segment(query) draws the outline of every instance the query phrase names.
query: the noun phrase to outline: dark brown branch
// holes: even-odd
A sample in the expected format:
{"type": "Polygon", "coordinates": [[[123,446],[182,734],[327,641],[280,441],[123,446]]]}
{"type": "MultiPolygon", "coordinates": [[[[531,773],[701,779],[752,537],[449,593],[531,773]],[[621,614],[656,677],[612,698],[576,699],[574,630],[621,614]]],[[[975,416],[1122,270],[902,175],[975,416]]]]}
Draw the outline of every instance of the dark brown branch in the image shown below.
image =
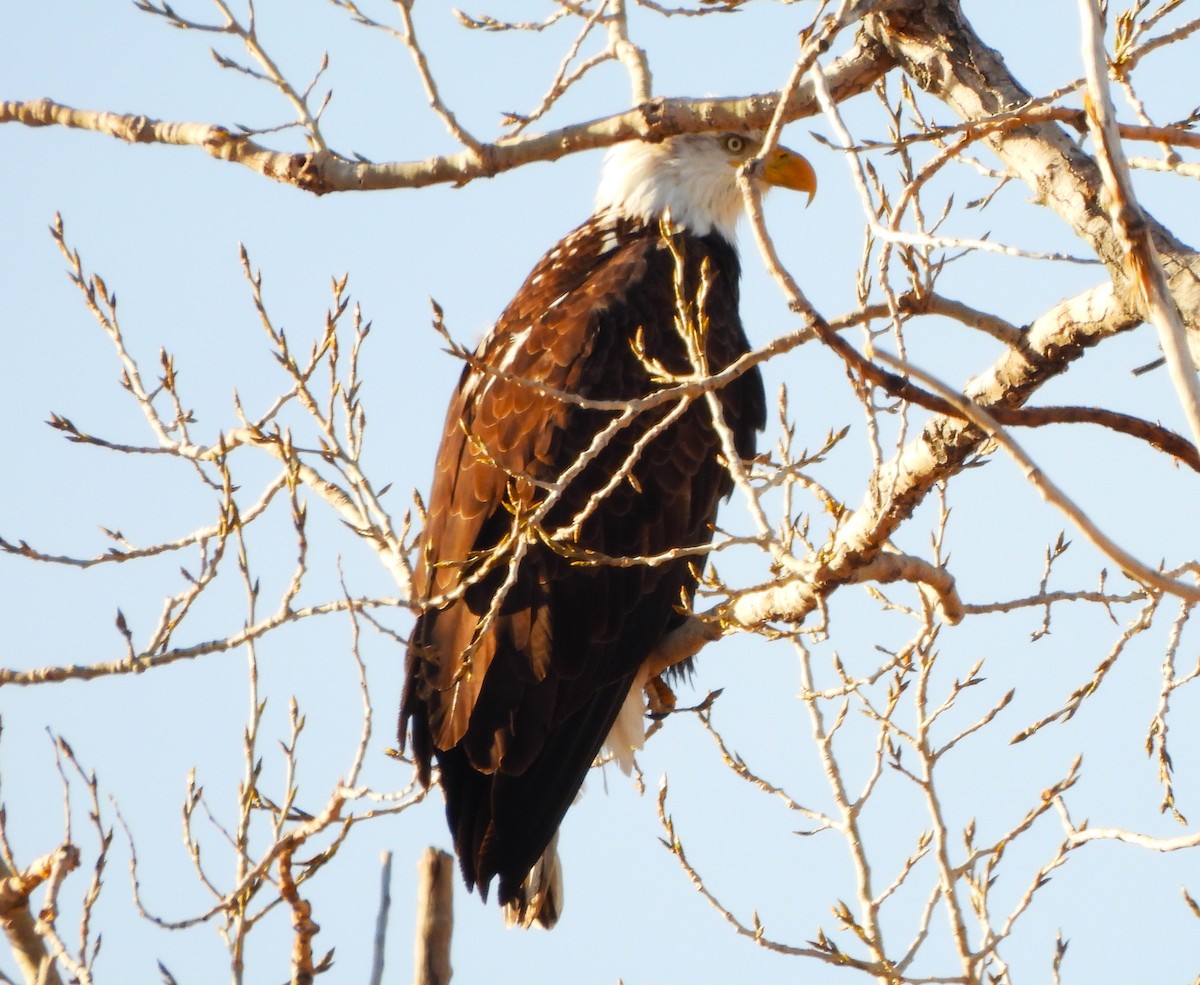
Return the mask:
{"type": "Polygon", "coordinates": [[[279,889],[281,897],[291,910],[294,934],[292,958],[292,985],[311,985],[319,969],[314,965],[312,943],[319,930],[319,925],[312,920],[312,904],[300,896],[292,874],[293,853],[297,843],[290,840],[278,855],[279,889]]]}
{"type": "MultiPolygon", "coordinates": [[[[1027,408],[996,405],[988,406],[988,412],[998,423],[1008,426],[1035,427],[1053,424],[1090,423],[1145,441],[1155,448],[1175,457],[1196,471],[1200,472],[1200,453],[1193,444],[1174,431],[1135,416],[1102,408],[1078,406],[1058,406],[1027,408]]],[[[813,324],[818,336],[837,353],[860,377],[895,397],[940,414],[963,420],[963,414],[947,401],[919,387],[904,377],[880,367],[860,354],[818,317],[813,324]]]]}
{"type": "Polygon", "coordinates": [[[1101,408],[1077,406],[1050,406],[1046,407],[1007,408],[995,407],[989,409],[989,414],[1001,424],[1033,427],[1064,423],[1092,423],[1146,442],[1155,448],[1173,456],[1200,473],[1200,453],[1193,444],[1174,431],[1137,417],[1101,408]]]}

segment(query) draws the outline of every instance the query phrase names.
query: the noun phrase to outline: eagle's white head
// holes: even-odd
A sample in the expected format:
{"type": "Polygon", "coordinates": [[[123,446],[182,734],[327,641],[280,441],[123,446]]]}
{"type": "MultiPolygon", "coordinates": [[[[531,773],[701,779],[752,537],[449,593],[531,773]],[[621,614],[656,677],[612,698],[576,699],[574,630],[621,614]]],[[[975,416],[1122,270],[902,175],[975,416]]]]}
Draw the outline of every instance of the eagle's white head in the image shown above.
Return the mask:
{"type": "MultiPolygon", "coordinates": [[[[655,143],[632,140],[613,146],[606,156],[596,200],[596,213],[609,212],[655,222],[668,210],[674,223],[700,236],[716,231],[732,244],[735,238],[735,227],[742,210],[742,196],[737,183],[737,168],[760,152],[763,136],[760,130],[681,135],[655,143]]],[[[768,157],[761,177],[766,184],[816,194],[816,176],[809,162],[798,154],[780,146],[768,157]]]]}

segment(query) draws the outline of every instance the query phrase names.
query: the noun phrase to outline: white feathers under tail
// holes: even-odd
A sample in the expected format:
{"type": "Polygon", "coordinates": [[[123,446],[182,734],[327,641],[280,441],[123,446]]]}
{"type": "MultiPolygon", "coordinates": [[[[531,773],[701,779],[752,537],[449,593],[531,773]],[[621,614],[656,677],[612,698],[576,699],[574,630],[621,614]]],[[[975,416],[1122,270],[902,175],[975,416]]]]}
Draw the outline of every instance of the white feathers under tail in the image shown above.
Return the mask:
{"type": "Polygon", "coordinates": [[[562,911],[564,897],[561,865],[557,852],[558,834],[556,830],[544,852],[527,876],[521,887],[521,899],[508,902],[503,909],[506,926],[528,928],[534,926],[550,929],[555,925],[562,911]]]}
{"type": "MultiPolygon", "coordinates": [[[[559,835],[556,831],[544,852],[527,876],[521,887],[521,898],[507,903],[503,909],[506,926],[527,928],[537,926],[547,929],[553,927],[561,914],[564,900],[562,871],[557,849],[559,835]]],[[[643,670],[635,678],[605,741],[605,747],[626,775],[631,775],[636,753],[644,747],[646,704],[645,692],[646,680],[643,670]]]]}
{"type": "Polygon", "coordinates": [[[605,741],[604,745],[626,776],[631,776],[635,754],[643,748],[645,743],[646,699],[645,695],[646,671],[642,668],[635,678],[605,741]]]}

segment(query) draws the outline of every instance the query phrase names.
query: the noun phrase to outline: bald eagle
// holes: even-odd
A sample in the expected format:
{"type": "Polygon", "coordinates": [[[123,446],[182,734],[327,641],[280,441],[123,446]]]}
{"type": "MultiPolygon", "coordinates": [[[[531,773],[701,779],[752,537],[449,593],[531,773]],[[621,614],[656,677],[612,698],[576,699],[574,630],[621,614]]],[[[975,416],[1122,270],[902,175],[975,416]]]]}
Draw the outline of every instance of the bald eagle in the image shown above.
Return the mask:
{"type": "MultiPolygon", "coordinates": [[[[409,643],[399,722],[425,785],[436,761],[464,882],[485,897],[493,877],[511,923],[554,925],[563,900],[556,850],[557,829],[607,738],[615,757],[628,764],[642,737],[646,659],[690,608],[720,502],[732,489],[710,403],[701,396],[634,405],[662,388],[664,379],[717,374],[749,350],[738,312],[739,272],[734,230],[742,208],[736,168],[759,153],[760,132],[683,135],[656,143],[626,142],[608,152],[593,216],[544,255],[466,366],[448,411],[419,547],[415,584],[421,609],[409,643]]],[[[765,420],[765,393],[756,368],[732,379],[715,393],[738,455],[749,459],[765,420]]],[[[780,148],[768,156],[761,174],[765,183],[815,193],[815,176],[807,160],[780,148]]]]}

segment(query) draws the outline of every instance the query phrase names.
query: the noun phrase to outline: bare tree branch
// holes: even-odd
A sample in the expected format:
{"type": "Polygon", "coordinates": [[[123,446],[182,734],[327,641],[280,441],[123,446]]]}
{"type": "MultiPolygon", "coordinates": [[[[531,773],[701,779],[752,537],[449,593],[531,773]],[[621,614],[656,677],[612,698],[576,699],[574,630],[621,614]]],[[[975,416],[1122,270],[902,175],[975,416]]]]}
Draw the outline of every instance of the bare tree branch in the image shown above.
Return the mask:
{"type": "MultiPolygon", "coordinates": [[[[481,177],[490,177],[535,161],[553,161],[572,153],[606,147],[623,140],[638,138],[657,140],[676,134],[767,124],[774,115],[777,99],[768,93],[726,100],[657,99],[618,115],[543,133],[502,139],[454,154],[405,163],[379,164],[348,160],[328,151],[295,154],[273,151],[220,125],[162,121],[142,116],[72,108],[48,99],[0,102],[0,124],[13,122],[29,126],[58,126],[95,131],[131,143],[153,143],[198,147],[214,158],[246,166],[270,179],[319,195],[337,191],[361,191],[419,187],[448,183],[459,185],[481,177]]],[[[889,66],[874,45],[861,45],[827,70],[831,88],[842,98],[867,89],[889,66]]],[[[813,114],[816,104],[810,92],[800,91],[789,104],[785,118],[792,120],[813,114]]]]}

